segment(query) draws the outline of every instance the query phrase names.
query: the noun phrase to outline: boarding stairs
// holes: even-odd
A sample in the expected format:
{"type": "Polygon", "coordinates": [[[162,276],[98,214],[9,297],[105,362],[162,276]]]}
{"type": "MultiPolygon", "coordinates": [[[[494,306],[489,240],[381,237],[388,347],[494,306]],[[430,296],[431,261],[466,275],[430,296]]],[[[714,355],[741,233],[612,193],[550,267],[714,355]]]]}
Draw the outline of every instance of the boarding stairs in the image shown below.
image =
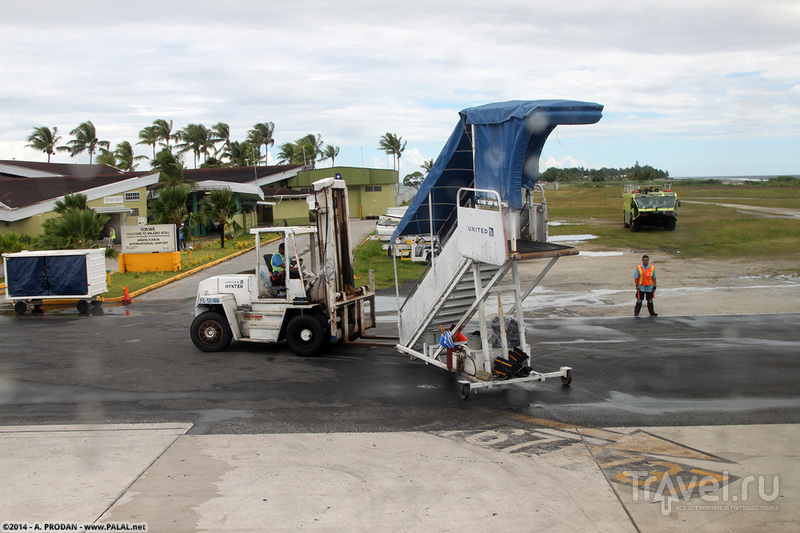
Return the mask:
{"type": "Polygon", "coordinates": [[[425,276],[405,302],[400,311],[400,344],[410,348],[418,342],[426,330],[438,330],[440,325],[445,327],[458,323],[464,324],[474,315],[478,307],[478,295],[484,292],[484,298],[492,287],[496,286],[508,270],[511,262],[502,266],[497,266],[479,262],[463,257],[459,251],[458,240],[458,233],[454,232],[443,247],[440,253],[433,261],[425,276]]]}

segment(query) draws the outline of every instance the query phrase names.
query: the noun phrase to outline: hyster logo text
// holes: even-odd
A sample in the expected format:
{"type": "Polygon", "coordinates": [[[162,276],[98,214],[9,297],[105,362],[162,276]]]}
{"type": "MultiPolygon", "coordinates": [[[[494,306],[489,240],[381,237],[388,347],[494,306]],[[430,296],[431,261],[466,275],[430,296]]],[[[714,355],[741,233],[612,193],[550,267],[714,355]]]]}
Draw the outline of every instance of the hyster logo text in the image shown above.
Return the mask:
{"type": "Polygon", "coordinates": [[[486,235],[490,237],[494,237],[494,229],[491,227],[484,227],[468,226],[467,230],[470,232],[486,235]]]}

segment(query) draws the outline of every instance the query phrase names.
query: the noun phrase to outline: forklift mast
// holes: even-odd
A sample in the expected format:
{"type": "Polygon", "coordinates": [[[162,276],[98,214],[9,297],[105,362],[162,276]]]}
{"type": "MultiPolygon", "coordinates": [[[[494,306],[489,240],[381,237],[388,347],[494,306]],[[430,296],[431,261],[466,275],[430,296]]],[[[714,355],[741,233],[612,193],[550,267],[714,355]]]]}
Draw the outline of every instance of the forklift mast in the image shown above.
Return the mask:
{"type": "Polygon", "coordinates": [[[348,196],[345,182],[341,179],[327,178],[314,182],[314,186],[317,205],[317,226],[319,238],[320,257],[324,258],[324,269],[329,275],[328,283],[334,281],[333,291],[351,296],[356,292],[354,275],[353,262],[350,244],[349,205],[348,196]]]}

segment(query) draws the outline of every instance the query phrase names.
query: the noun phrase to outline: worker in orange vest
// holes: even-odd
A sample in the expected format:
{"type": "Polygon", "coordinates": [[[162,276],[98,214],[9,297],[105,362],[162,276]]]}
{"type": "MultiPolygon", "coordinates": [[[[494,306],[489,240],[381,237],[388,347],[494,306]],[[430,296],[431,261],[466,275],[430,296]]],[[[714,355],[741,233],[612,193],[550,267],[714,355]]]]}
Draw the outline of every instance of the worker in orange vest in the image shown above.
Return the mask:
{"type": "Polygon", "coordinates": [[[653,299],[656,291],[656,272],[654,267],[649,264],[649,256],[645,254],[642,258],[642,264],[637,267],[634,276],[636,292],[636,303],[634,312],[634,316],[638,316],[641,309],[643,300],[647,299],[647,306],[650,316],[658,316],[654,309],[653,299]]]}

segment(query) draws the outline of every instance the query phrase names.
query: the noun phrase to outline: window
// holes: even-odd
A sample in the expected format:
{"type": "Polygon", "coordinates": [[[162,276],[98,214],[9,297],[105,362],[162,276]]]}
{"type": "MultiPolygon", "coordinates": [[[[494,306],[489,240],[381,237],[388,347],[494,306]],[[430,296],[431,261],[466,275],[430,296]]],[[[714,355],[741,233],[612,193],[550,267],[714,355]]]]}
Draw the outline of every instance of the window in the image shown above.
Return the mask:
{"type": "Polygon", "coordinates": [[[137,191],[135,192],[128,192],[124,193],[124,199],[127,203],[128,202],[140,201],[141,197],[141,193],[137,191]]]}
{"type": "Polygon", "coordinates": [[[382,189],[381,186],[365,186],[365,192],[381,192],[382,189]]]}

